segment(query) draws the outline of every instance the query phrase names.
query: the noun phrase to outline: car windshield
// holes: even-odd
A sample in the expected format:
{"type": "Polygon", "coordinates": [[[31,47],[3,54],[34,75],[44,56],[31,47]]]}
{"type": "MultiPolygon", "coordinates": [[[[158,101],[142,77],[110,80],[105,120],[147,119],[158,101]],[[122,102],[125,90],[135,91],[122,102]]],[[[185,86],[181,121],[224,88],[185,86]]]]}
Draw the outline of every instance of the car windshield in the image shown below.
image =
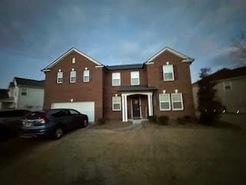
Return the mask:
{"type": "Polygon", "coordinates": [[[50,116],[53,117],[59,117],[69,115],[69,114],[68,110],[62,109],[52,109],[47,112],[49,118],[50,116]]]}

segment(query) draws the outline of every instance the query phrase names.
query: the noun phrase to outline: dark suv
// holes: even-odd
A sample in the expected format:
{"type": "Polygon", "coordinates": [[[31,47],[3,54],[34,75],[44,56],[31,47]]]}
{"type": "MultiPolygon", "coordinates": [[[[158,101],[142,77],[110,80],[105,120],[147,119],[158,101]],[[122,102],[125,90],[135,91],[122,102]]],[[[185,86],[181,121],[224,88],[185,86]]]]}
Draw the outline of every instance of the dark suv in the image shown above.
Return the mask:
{"type": "Polygon", "coordinates": [[[45,112],[33,112],[27,115],[22,121],[22,125],[20,135],[22,137],[30,137],[47,136],[51,136],[57,139],[61,138],[65,132],[78,128],[87,127],[88,125],[88,119],[87,115],[79,113],[78,111],[71,109],[51,109],[45,112]]]}

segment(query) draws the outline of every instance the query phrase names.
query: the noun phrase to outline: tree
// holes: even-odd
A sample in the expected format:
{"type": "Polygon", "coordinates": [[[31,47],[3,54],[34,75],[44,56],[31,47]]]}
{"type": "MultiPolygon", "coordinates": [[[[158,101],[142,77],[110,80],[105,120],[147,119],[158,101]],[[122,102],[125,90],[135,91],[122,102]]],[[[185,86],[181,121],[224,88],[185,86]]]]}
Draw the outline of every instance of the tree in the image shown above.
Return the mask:
{"type": "Polygon", "coordinates": [[[214,87],[216,84],[216,83],[210,80],[209,77],[210,68],[203,68],[199,71],[201,71],[200,76],[201,79],[198,82],[199,89],[198,92],[198,109],[200,113],[200,122],[204,124],[211,125],[213,124],[216,119],[218,119],[222,109],[222,106],[220,102],[215,99],[216,89],[214,89],[214,87]]]}

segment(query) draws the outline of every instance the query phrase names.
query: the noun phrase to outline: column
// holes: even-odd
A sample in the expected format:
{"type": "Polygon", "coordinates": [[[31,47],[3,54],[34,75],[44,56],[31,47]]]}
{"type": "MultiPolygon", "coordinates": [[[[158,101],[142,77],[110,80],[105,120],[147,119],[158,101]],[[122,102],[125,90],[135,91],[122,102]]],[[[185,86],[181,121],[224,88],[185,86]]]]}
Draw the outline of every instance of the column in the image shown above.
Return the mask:
{"type": "Polygon", "coordinates": [[[153,116],[153,110],[152,97],[152,93],[149,93],[148,96],[148,109],[149,111],[148,112],[149,116],[153,116]]]}
{"type": "Polygon", "coordinates": [[[125,112],[124,114],[125,110],[125,97],[124,99],[125,95],[123,94],[121,95],[122,105],[122,121],[125,122],[125,112]]]}
{"type": "Polygon", "coordinates": [[[127,95],[125,95],[125,102],[124,100],[125,104],[125,122],[129,121],[128,120],[128,112],[127,108],[128,110],[127,105],[127,95]]]}

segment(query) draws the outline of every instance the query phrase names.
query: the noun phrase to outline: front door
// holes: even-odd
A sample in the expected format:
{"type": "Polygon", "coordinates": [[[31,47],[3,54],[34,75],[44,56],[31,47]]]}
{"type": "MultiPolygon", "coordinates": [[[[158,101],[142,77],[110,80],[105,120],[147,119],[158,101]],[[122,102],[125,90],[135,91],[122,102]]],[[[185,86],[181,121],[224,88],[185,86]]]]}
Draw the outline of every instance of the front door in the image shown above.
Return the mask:
{"type": "Polygon", "coordinates": [[[140,108],[139,97],[134,97],[133,99],[132,97],[132,101],[133,115],[133,119],[139,119],[140,117],[140,108]]]}

